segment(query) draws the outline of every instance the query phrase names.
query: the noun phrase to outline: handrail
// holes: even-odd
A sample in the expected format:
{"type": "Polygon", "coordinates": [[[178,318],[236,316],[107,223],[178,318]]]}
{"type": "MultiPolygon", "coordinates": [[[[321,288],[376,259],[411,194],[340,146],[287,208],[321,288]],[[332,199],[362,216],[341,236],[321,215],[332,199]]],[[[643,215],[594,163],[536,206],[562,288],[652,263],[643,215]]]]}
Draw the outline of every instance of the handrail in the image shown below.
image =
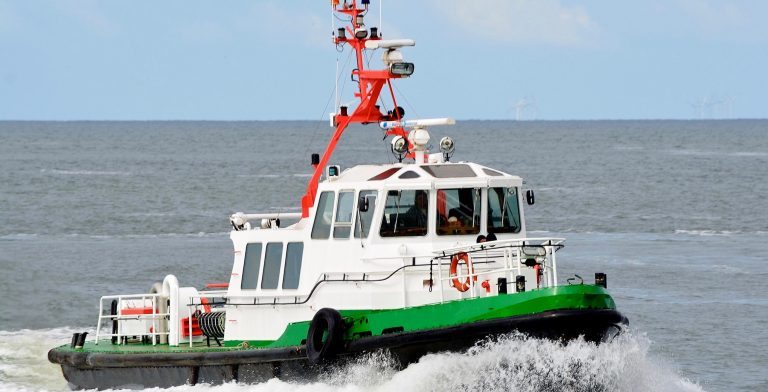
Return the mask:
{"type": "Polygon", "coordinates": [[[102,320],[107,319],[114,320],[152,320],[152,327],[150,331],[146,333],[142,333],[141,336],[150,336],[152,341],[152,345],[156,344],[155,336],[169,335],[169,332],[158,332],[157,321],[165,317],[170,315],[170,313],[159,313],[158,308],[157,299],[160,298],[160,294],[146,294],[112,295],[108,295],[100,297],[99,304],[99,315],[96,330],[95,345],[99,344],[100,337],[116,337],[121,345],[124,337],[132,335],[122,333],[122,323],[118,322],[116,333],[112,332],[107,334],[101,332],[102,328],[102,320]],[[123,315],[122,310],[131,308],[121,308],[122,302],[126,300],[139,300],[141,305],[146,305],[147,301],[151,301],[152,313],[148,314],[141,314],[123,315]],[[118,300],[117,307],[115,314],[104,315],[104,302],[109,300],[118,300]]]}
{"type": "MultiPolygon", "coordinates": [[[[456,275],[443,278],[442,268],[451,264],[442,262],[433,263],[437,260],[450,259],[454,254],[462,251],[471,254],[482,252],[493,252],[493,255],[483,256],[488,258],[495,257],[504,257],[507,265],[504,269],[496,272],[512,271],[516,269],[520,274],[522,259],[519,252],[507,252],[516,248],[531,247],[539,247],[552,248],[547,252],[547,258],[551,258],[552,276],[548,278],[547,285],[554,285],[557,279],[554,253],[564,246],[562,238],[526,238],[522,239],[502,240],[483,243],[477,243],[456,247],[447,248],[435,251],[429,255],[407,255],[392,257],[369,258],[366,260],[387,259],[404,259],[429,258],[430,263],[415,263],[403,265],[390,272],[385,277],[378,279],[372,279],[366,278],[372,274],[383,274],[389,271],[361,272],[349,273],[337,272],[342,275],[342,279],[327,279],[328,273],[323,273],[306,296],[300,295],[278,295],[259,297],[254,297],[253,302],[233,303],[229,297],[225,299],[224,305],[249,306],[299,305],[307,303],[321,284],[339,282],[381,282],[389,279],[399,272],[407,268],[422,267],[438,267],[438,281],[440,282],[441,302],[444,301],[444,288],[442,282],[453,279],[456,275]],[[360,275],[364,276],[360,279],[348,279],[347,275],[360,275]],[[295,299],[289,302],[278,301],[287,298],[295,299]],[[513,257],[516,261],[514,267],[511,262],[513,257]],[[257,302],[268,298],[272,300],[262,302],[257,302]]],[[[490,273],[487,271],[476,272],[469,276],[476,276],[490,273]]],[[[476,264],[481,264],[489,262],[477,262],[476,264]]],[[[465,278],[468,275],[460,275],[465,278]]]]}

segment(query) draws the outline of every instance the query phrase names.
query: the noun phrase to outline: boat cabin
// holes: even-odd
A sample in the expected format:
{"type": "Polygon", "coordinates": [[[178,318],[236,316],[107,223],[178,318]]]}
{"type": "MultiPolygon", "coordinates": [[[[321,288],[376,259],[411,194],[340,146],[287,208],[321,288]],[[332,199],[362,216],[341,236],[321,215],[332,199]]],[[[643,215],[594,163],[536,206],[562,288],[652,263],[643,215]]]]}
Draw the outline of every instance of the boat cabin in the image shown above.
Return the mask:
{"type": "MultiPolygon", "coordinates": [[[[318,186],[317,199],[308,217],[281,228],[279,219],[298,218],[298,214],[255,214],[250,217],[262,217],[262,224],[252,228],[245,219],[233,220],[234,229],[231,234],[235,256],[227,297],[233,307],[227,310],[228,318],[249,318],[249,329],[261,321],[250,317],[254,306],[284,307],[283,312],[276,313],[292,319],[306,318],[312,303],[316,302],[339,309],[380,309],[413,306],[498,292],[498,287],[478,290],[480,283],[466,291],[432,289],[440,283],[450,287],[450,281],[437,282],[438,267],[434,259],[436,250],[474,245],[491,233],[500,241],[526,238],[521,192],[522,179],[478,164],[466,162],[430,164],[361,165],[342,171],[336,166],[327,167],[325,179],[318,186]],[[295,311],[303,314],[287,316],[295,311]]],[[[238,325],[227,325],[227,339],[248,335],[248,331],[239,332],[238,325]]],[[[274,335],[283,332],[274,321],[263,320],[263,329],[274,328],[274,335]]],[[[489,258],[484,264],[475,262],[474,270],[497,268],[489,258]]],[[[530,271],[530,280],[537,280],[530,271]]]]}

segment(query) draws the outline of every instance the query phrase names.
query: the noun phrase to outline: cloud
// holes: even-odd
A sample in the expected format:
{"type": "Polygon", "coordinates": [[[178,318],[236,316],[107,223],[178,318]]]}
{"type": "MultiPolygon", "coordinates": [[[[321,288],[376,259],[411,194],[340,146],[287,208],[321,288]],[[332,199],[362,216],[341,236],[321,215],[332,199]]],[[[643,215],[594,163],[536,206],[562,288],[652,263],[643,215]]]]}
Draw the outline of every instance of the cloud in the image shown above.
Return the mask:
{"type": "Polygon", "coordinates": [[[593,46],[597,40],[598,27],[584,8],[576,6],[565,6],[558,0],[436,0],[434,5],[464,29],[494,41],[520,45],[545,45],[565,47],[576,47],[593,46]]]}

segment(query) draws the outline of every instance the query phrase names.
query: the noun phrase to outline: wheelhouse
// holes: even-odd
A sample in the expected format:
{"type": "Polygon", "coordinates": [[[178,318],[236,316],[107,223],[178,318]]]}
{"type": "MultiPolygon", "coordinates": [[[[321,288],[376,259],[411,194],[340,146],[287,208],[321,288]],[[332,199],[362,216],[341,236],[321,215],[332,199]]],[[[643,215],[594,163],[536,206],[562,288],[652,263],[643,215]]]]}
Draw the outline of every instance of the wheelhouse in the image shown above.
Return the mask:
{"type": "Polygon", "coordinates": [[[335,240],[364,239],[372,241],[405,240],[409,237],[428,237],[432,240],[439,239],[446,241],[473,240],[478,236],[492,233],[499,238],[513,238],[524,235],[524,223],[522,205],[521,179],[480,165],[469,163],[444,163],[429,165],[397,165],[359,166],[342,172],[339,176],[330,178],[320,184],[317,206],[311,218],[311,240],[335,240]]]}

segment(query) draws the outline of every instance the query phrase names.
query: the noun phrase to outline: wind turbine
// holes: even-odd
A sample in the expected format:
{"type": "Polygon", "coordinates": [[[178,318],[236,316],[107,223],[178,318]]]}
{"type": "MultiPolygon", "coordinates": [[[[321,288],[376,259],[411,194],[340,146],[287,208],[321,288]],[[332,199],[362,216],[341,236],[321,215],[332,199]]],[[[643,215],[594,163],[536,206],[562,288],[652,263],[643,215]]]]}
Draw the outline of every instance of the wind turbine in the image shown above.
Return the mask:
{"type": "Polygon", "coordinates": [[[711,118],[714,112],[713,108],[722,103],[722,101],[718,101],[710,95],[701,98],[696,102],[692,103],[691,105],[698,114],[698,119],[704,119],[705,115],[711,118]]]}
{"type": "Polygon", "coordinates": [[[526,96],[518,100],[512,106],[515,110],[515,120],[520,121],[525,117],[524,115],[528,108],[532,108],[534,111],[538,109],[537,108],[535,97],[530,98],[526,96]]]}

